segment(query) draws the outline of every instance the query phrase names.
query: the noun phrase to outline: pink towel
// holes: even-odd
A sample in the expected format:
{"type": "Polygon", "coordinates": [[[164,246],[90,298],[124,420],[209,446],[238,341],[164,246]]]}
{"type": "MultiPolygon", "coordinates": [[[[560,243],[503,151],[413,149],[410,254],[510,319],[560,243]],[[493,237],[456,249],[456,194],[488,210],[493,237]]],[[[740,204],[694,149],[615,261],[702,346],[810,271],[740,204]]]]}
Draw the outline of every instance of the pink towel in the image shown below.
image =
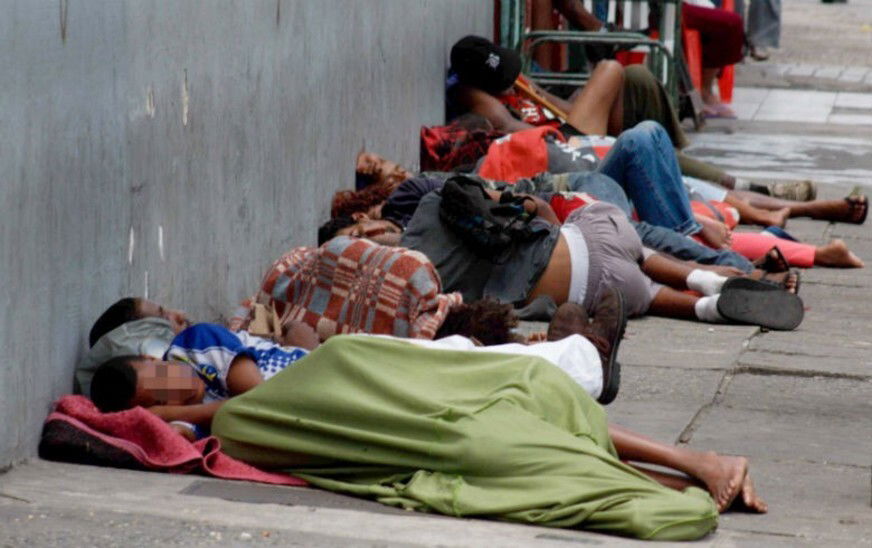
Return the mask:
{"type": "Polygon", "coordinates": [[[242,480],[281,485],[306,486],[307,482],[288,474],[265,472],[221,453],[219,440],[213,436],[191,443],[158,417],[141,407],[114,413],[101,413],[90,400],[82,396],[70,395],[61,398],[55,405],[55,409],[46,420],[46,424],[56,421],[61,421],[131,456],[146,469],[174,473],[199,473],[225,479],[242,480]]]}

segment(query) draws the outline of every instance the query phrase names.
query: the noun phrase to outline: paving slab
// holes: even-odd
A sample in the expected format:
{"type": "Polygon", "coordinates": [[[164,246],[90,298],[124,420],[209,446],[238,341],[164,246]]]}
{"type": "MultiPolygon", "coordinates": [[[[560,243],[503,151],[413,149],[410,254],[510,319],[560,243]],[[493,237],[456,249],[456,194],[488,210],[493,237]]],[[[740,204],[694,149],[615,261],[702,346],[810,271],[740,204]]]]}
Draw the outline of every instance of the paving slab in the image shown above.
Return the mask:
{"type": "Polygon", "coordinates": [[[812,544],[819,546],[868,546],[872,541],[872,512],[868,506],[869,470],[864,468],[759,458],[752,462],[751,471],[760,494],[768,501],[770,510],[765,516],[737,513],[728,513],[721,516],[720,532],[753,533],[752,537],[743,539],[741,546],[756,537],[766,541],[764,546],[780,537],[787,545],[812,544]]]}
{"type": "Polygon", "coordinates": [[[677,441],[684,428],[691,423],[699,410],[713,400],[723,375],[723,372],[651,367],[638,367],[624,363],[622,367],[622,382],[618,398],[606,408],[611,422],[639,432],[643,432],[649,437],[670,442],[677,441]],[[656,413],[652,413],[651,409],[656,409],[656,413]]]}
{"type": "MultiPolygon", "coordinates": [[[[872,454],[872,411],[872,382],[825,378],[737,374],[727,386],[726,395],[697,420],[692,436],[692,445],[722,452],[747,455],[753,458],[803,461],[854,466],[868,473],[872,454]]],[[[868,496],[869,482],[862,486],[868,496]]]]}

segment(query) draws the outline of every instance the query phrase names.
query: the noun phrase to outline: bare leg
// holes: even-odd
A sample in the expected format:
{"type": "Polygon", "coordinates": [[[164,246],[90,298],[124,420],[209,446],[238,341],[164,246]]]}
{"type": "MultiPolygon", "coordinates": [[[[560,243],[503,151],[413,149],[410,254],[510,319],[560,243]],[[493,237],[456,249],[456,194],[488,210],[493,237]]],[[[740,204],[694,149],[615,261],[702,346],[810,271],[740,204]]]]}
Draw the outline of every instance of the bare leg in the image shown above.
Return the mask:
{"type": "Polygon", "coordinates": [[[713,85],[718,72],[718,68],[703,68],[702,73],[702,88],[700,91],[703,101],[707,104],[713,105],[720,104],[720,100],[713,92],[713,85]]]}
{"type": "Polygon", "coordinates": [[[642,263],[641,268],[646,275],[655,281],[674,288],[681,289],[687,289],[687,277],[694,268],[688,264],[668,257],[661,254],[654,254],[649,257],[642,263]]]}
{"type": "Polygon", "coordinates": [[[741,221],[746,224],[753,224],[763,226],[773,226],[784,227],[790,215],[790,209],[786,207],[774,210],[754,207],[750,203],[736,195],[734,192],[728,192],[724,202],[736,208],[739,213],[741,221]]]}
{"type": "Polygon", "coordinates": [[[692,486],[706,488],[704,484],[685,475],[672,474],[654,470],[628,462],[628,465],[641,472],[662,485],[680,491],[692,486]]]}
{"type": "Polygon", "coordinates": [[[615,61],[603,61],[598,64],[594,70],[589,81],[572,103],[567,122],[583,133],[594,135],[618,135],[623,125],[623,67],[615,61]]]}
{"type": "Polygon", "coordinates": [[[851,206],[845,199],[825,200],[817,200],[806,202],[799,202],[781,199],[747,191],[732,191],[731,193],[748,202],[751,206],[762,209],[777,210],[788,208],[790,213],[789,217],[808,217],[819,220],[839,221],[848,220],[851,214],[851,206]]]}
{"type": "Polygon", "coordinates": [[[724,224],[717,220],[707,216],[694,214],[694,218],[702,225],[702,229],[698,234],[707,244],[716,249],[729,249],[731,244],[731,230],[724,224]]]}
{"type": "Polygon", "coordinates": [[[744,457],[724,456],[711,452],[701,452],[682,447],[663,444],[615,425],[609,425],[609,432],[620,459],[631,461],[665,466],[684,473],[702,482],[712,495],[720,512],[729,507],[738,495],[743,494],[743,500],[749,508],[764,513],[767,509],[766,504],[753,493],[753,487],[748,476],[748,462],[744,457]],[[744,493],[746,486],[750,489],[748,494],[744,493]]]}
{"type": "Polygon", "coordinates": [[[652,301],[647,312],[649,314],[658,316],[684,319],[697,320],[695,309],[695,305],[699,298],[695,296],[678,291],[669,287],[665,287],[658,292],[652,301]]]}

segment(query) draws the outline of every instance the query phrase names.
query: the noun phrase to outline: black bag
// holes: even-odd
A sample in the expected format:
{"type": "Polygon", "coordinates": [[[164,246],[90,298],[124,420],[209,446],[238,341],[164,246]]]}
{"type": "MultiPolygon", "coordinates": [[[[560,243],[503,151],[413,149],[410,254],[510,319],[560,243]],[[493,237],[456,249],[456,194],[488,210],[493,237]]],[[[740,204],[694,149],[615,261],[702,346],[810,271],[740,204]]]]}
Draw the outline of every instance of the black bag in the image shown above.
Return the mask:
{"type": "Polygon", "coordinates": [[[541,232],[534,232],[529,225],[536,214],[525,211],[524,204],[530,197],[515,196],[508,192],[503,193],[499,202],[493,201],[486,191],[481,181],[461,174],[447,180],[441,191],[440,219],[476,254],[498,264],[503,262],[510,256],[514,243],[531,241],[541,236],[541,232]]]}

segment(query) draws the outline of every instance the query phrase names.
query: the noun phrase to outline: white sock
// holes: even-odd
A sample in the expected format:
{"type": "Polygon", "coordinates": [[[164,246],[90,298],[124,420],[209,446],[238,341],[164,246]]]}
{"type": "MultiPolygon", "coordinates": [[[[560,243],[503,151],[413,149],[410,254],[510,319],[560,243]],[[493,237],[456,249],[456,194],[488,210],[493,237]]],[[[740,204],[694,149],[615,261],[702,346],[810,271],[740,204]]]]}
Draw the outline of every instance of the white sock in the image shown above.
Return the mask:
{"type": "Polygon", "coordinates": [[[690,272],[686,279],[686,282],[689,289],[700,292],[704,295],[709,296],[714,295],[720,292],[723,285],[727,278],[711,271],[695,269],[690,272]]]}
{"type": "Polygon", "coordinates": [[[712,323],[722,323],[726,320],[719,313],[717,309],[717,303],[720,295],[709,296],[700,298],[695,304],[695,314],[699,320],[712,323]]]}

